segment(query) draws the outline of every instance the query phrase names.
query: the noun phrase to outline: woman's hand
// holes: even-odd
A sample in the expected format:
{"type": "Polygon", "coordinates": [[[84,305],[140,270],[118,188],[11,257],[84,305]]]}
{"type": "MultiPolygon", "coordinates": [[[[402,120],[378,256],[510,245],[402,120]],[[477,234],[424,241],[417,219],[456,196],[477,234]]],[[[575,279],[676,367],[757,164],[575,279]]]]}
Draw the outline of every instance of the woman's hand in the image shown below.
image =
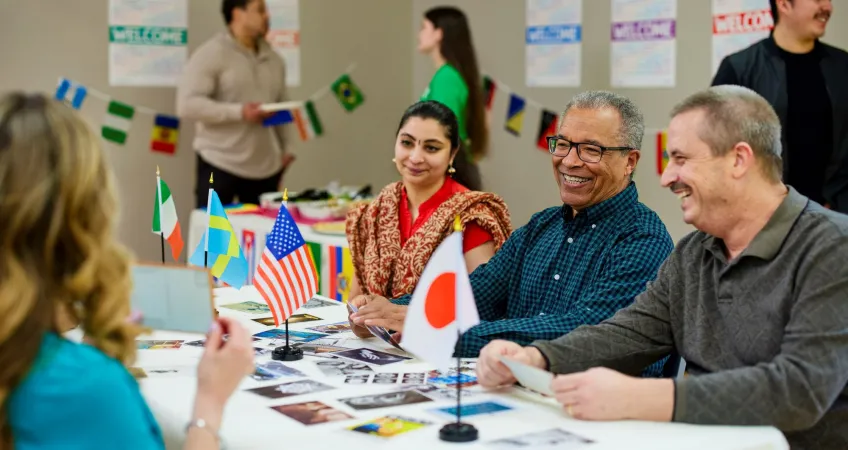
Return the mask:
{"type": "Polygon", "coordinates": [[[243,326],[231,318],[221,317],[214,322],[206,340],[205,349],[197,370],[198,385],[195,403],[195,418],[202,418],[216,430],[220,428],[220,422],[224,407],[227,401],[243,379],[254,371],[254,352],[250,335],[243,326]],[[227,341],[222,337],[228,334],[227,341]]]}
{"type": "Polygon", "coordinates": [[[378,296],[368,296],[364,305],[358,308],[358,312],[351,315],[351,320],[356,325],[363,326],[376,326],[399,332],[403,332],[403,327],[407,310],[406,306],[392,304],[389,300],[384,297],[378,296]]]}
{"type": "MultiPolygon", "coordinates": [[[[364,326],[358,325],[354,322],[352,309],[348,306],[350,313],[348,317],[352,332],[359,338],[364,339],[372,337],[372,333],[364,326]]],[[[348,304],[358,308],[365,305],[369,298],[365,295],[357,295],[348,300],[348,304]]]]}

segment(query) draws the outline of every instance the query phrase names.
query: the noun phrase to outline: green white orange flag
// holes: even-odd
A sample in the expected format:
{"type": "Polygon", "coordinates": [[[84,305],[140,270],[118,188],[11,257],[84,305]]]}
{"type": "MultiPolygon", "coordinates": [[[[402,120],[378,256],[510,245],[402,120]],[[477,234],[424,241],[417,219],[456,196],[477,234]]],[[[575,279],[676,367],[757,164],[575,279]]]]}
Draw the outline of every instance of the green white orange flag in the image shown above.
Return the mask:
{"type": "Polygon", "coordinates": [[[168,186],[159,176],[157,171],[157,186],[153,219],[152,224],[152,232],[156,234],[162,234],[164,238],[169,242],[174,260],[177,261],[185,244],[182,238],[174,201],[168,186]]]}

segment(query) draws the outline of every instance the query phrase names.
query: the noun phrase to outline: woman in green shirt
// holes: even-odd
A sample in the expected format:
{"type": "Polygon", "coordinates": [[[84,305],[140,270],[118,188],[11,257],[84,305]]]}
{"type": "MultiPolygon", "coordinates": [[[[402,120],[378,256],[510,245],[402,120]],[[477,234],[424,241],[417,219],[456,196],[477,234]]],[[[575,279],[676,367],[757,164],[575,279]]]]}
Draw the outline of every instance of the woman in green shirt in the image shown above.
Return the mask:
{"type": "Polygon", "coordinates": [[[420,100],[435,100],[449,107],[458,118],[459,132],[462,147],[461,152],[455,159],[453,176],[456,181],[471,190],[482,190],[481,177],[476,162],[486,155],[488,144],[488,131],[486,127],[484,103],[481,85],[481,78],[466,16],[462,11],[451,7],[438,7],[429,10],[425,13],[418,39],[418,50],[430,56],[437,70],[420,100]]]}

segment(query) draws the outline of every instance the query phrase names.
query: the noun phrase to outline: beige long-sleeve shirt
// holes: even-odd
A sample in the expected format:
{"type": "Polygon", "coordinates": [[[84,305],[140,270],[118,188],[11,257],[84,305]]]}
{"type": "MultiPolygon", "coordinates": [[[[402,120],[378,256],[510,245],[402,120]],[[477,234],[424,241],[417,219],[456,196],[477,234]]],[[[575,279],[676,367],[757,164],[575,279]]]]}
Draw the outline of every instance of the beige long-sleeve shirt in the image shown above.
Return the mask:
{"type": "Polygon", "coordinates": [[[282,169],[282,154],[285,150],[284,130],[282,126],[264,127],[259,123],[245,121],[242,116],[242,105],[251,102],[270,103],[286,101],[285,66],[284,61],[265,41],[261,41],[257,52],[253,52],[243,46],[226,31],[215,36],[200,46],[189,59],[177,88],[177,113],[182,118],[196,121],[196,130],[193,145],[202,158],[212,165],[240,177],[253,179],[268,178],[282,169]]]}

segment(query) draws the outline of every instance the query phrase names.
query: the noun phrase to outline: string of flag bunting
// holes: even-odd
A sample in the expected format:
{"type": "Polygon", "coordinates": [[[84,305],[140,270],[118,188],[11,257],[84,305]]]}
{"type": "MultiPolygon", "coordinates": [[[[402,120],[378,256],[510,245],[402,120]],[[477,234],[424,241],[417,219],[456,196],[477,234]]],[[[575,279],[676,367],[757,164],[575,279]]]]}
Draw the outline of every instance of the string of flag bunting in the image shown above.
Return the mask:
{"type": "MultiPolygon", "coordinates": [[[[162,113],[150,108],[132,105],[115,99],[107,94],[65,77],[60,77],[54,95],[57,100],[62,101],[73,108],[79,110],[90,96],[106,103],[106,109],[101,125],[101,135],[104,140],[120,145],[125,144],[137,114],[154,116],[153,127],[151,133],[150,150],[172,155],[176,152],[179,135],[180,119],[172,115],[162,113]]],[[[323,87],[303,101],[294,101],[281,104],[282,108],[263,121],[263,126],[274,126],[292,123],[297,127],[300,138],[304,141],[323,135],[324,128],[315,106],[316,101],[332,93],[347,112],[352,112],[364,102],[365,96],[350,74],[357,68],[354,62],[331,84],[323,87]]]]}
{"type": "MultiPolygon", "coordinates": [[[[485,106],[488,111],[492,110],[496,92],[500,91],[509,96],[504,126],[506,131],[516,137],[520,137],[523,132],[525,110],[530,106],[540,110],[540,120],[535,143],[537,149],[548,152],[546,137],[557,134],[558,118],[558,113],[547,109],[543,104],[518,94],[505,84],[489,75],[483,75],[483,91],[485,106]]],[[[666,149],[666,131],[662,129],[646,129],[646,134],[655,135],[656,141],[656,171],[659,176],[668,164],[668,155],[666,149]]]]}

